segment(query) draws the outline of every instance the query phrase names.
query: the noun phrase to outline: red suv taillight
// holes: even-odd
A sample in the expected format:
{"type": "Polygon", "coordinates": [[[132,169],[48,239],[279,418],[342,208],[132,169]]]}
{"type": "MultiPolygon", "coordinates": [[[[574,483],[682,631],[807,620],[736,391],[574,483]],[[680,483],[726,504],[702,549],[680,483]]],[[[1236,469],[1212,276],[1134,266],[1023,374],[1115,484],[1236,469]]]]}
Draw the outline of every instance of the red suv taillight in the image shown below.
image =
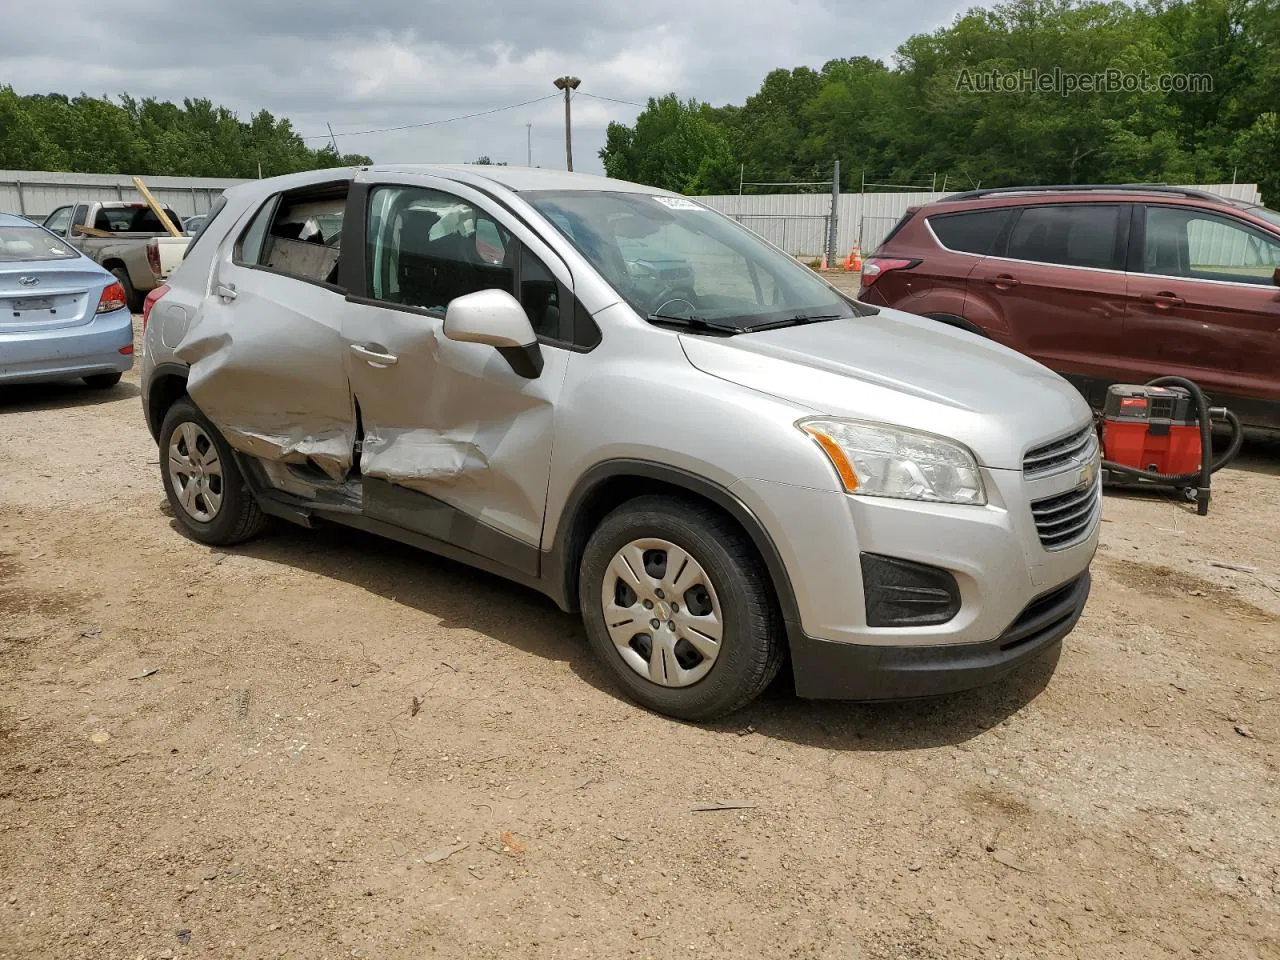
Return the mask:
{"type": "Polygon", "coordinates": [[[901,269],[910,269],[922,262],[918,259],[869,257],[864,264],[861,281],[864,288],[872,286],[881,276],[890,271],[901,269]]]}
{"type": "Polygon", "coordinates": [[[110,312],[121,309],[127,305],[123,286],[118,282],[112,282],[103,289],[95,313],[100,314],[110,312]]]}
{"type": "Polygon", "coordinates": [[[149,266],[153,273],[159,278],[162,268],[159,247],[155,240],[150,240],[146,245],[146,255],[149,266]]]}
{"type": "Polygon", "coordinates": [[[169,284],[162,284],[148,293],[144,301],[142,316],[142,328],[145,333],[153,307],[157,301],[170,291],[169,284]]]}

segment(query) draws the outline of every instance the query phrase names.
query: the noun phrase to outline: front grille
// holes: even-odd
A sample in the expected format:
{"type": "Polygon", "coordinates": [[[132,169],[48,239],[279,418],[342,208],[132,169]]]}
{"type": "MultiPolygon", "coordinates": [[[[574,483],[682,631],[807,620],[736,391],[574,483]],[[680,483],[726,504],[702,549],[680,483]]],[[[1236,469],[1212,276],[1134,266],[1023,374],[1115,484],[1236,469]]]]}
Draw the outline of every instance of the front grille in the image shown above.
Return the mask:
{"type": "Polygon", "coordinates": [[[1091,458],[1097,441],[1093,426],[1090,424],[1070,435],[1032,449],[1024,456],[1023,465],[1024,476],[1031,478],[1051,473],[1060,467],[1074,461],[1082,463],[1091,458]]]}
{"type": "Polygon", "coordinates": [[[1048,498],[1032,501],[1031,509],[1040,541],[1046,549],[1052,550],[1065,548],[1087,537],[1097,522],[1100,510],[1099,482],[1095,481],[1087,486],[1048,498]]]}

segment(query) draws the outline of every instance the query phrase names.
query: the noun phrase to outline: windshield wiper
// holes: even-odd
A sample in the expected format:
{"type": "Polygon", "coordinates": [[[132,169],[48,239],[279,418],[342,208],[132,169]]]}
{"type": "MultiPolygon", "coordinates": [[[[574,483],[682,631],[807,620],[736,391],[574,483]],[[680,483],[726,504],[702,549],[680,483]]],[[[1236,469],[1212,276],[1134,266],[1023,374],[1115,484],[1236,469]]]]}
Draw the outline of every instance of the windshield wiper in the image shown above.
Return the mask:
{"type": "Polygon", "coordinates": [[[843,319],[852,319],[852,315],[838,314],[798,314],[789,318],[774,321],[770,321],[744,327],[741,331],[747,333],[764,331],[812,323],[843,319]]]}
{"type": "Polygon", "coordinates": [[[744,332],[743,328],[719,323],[695,316],[674,316],[654,313],[647,316],[648,322],[683,326],[695,331],[706,331],[736,334],[744,332]]]}

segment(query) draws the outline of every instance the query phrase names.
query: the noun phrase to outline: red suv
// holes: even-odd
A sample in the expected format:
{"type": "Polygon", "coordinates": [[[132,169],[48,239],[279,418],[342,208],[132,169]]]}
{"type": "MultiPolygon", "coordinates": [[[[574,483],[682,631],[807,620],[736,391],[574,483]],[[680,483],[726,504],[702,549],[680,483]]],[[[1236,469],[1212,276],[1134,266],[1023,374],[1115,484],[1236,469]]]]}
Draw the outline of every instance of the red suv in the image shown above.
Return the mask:
{"type": "Polygon", "coordinates": [[[1193,378],[1218,403],[1230,406],[1246,425],[1280,430],[1280,212],[1192,189],[1157,186],[1060,186],[975,190],[909,210],[865,265],[859,299],[925,316],[982,334],[1029,355],[1072,381],[1095,407],[1100,407],[1109,383],[1146,381],[1165,374],[1193,378]]]}

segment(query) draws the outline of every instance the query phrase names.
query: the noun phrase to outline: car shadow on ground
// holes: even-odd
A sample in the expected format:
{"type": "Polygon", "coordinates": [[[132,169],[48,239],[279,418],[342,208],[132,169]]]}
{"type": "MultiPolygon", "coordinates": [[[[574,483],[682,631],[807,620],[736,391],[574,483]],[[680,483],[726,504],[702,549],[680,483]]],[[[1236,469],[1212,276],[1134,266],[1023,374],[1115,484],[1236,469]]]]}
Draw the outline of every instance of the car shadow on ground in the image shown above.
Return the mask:
{"type": "Polygon", "coordinates": [[[123,381],[107,389],[93,389],[77,379],[47,383],[17,384],[0,385],[0,414],[33,412],[94,405],[138,397],[141,391],[136,383],[123,381]]]}
{"type": "Polygon", "coordinates": [[[1247,435],[1241,450],[1231,465],[1232,468],[1256,473],[1280,476],[1280,435],[1247,435]]]}
{"type": "MultiPolygon", "coordinates": [[[[591,651],[579,615],[562,613],[551,600],[535,591],[453,561],[367,533],[333,525],[305,530],[281,523],[261,538],[221,552],[248,556],[346,583],[437,618],[443,628],[471,630],[533,655],[567,664],[582,681],[622,701],[626,697],[591,651]]],[[[988,688],[950,696],[914,701],[876,704],[801,700],[795,696],[787,669],[759,700],[722,721],[698,726],[735,737],[747,729],[767,737],[825,749],[863,751],[919,749],[961,743],[997,725],[1021,709],[1045,688],[1053,673],[1058,655],[1057,649],[988,688]]],[[[180,523],[171,519],[170,527],[183,534],[180,523]]]]}

